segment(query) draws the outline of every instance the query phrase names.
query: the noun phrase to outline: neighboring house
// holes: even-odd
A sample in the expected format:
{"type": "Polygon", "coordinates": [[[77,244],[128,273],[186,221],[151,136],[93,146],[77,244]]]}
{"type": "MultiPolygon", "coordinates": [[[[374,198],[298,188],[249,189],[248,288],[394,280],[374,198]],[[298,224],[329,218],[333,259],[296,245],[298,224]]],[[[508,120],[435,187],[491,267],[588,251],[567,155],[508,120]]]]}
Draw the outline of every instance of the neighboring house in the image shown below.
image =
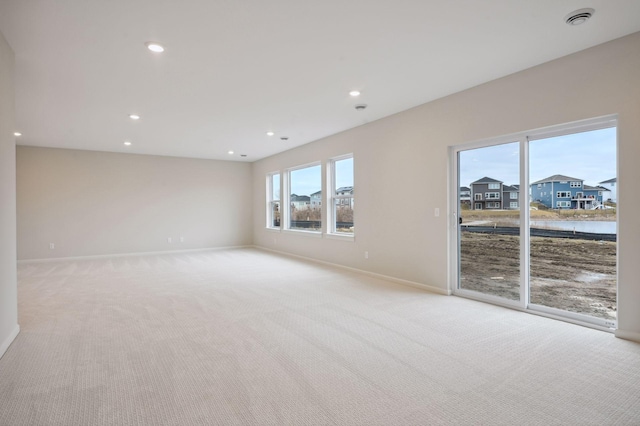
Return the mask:
{"type": "Polygon", "coordinates": [[[609,198],[604,198],[604,200],[607,201],[617,202],[617,178],[613,178],[608,180],[606,180],[598,183],[600,184],[598,185],[610,191],[609,194],[608,194],[604,196],[609,198]]]}
{"type": "Polygon", "coordinates": [[[530,186],[532,200],[539,202],[550,208],[557,209],[587,209],[594,208],[603,202],[604,188],[594,187],[583,184],[585,180],[561,175],[554,175],[544,179],[534,182],[530,186]]]}
{"type": "Polygon", "coordinates": [[[503,209],[517,209],[520,207],[519,200],[519,185],[503,185],[503,209]]]}
{"type": "Polygon", "coordinates": [[[290,198],[291,202],[291,206],[295,208],[296,210],[300,210],[308,208],[310,204],[310,197],[305,195],[301,195],[292,194],[290,198]]]}
{"type": "Polygon", "coordinates": [[[473,210],[494,209],[502,209],[503,191],[503,183],[495,179],[487,177],[484,177],[470,184],[471,194],[471,206],[473,210]]]}
{"type": "MultiPolygon", "coordinates": [[[[339,196],[343,196],[348,195],[353,196],[354,190],[353,191],[353,186],[344,186],[346,187],[341,187],[336,190],[336,195],[339,196]]],[[[341,206],[348,206],[352,208],[353,208],[353,198],[343,198],[337,200],[337,204],[341,206]]]]}
{"type": "Polygon", "coordinates": [[[322,204],[322,191],[318,191],[310,195],[311,208],[320,208],[322,204]]]}
{"type": "Polygon", "coordinates": [[[459,190],[459,200],[461,204],[465,204],[469,205],[471,201],[471,189],[468,187],[460,187],[459,190]]]}

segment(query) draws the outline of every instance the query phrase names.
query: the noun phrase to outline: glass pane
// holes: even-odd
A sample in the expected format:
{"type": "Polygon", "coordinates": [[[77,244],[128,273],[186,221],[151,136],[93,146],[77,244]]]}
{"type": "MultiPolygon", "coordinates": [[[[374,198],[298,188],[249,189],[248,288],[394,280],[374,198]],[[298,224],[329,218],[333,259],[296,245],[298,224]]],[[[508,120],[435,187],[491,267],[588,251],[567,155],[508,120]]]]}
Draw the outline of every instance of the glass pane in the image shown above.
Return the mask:
{"type": "Polygon", "coordinates": [[[617,308],[616,301],[616,195],[611,189],[610,183],[616,183],[616,128],[610,128],[532,141],[529,146],[530,166],[530,228],[531,238],[530,261],[530,303],[615,321],[617,308]]]}
{"type": "Polygon", "coordinates": [[[273,222],[272,222],[271,226],[274,227],[280,227],[280,202],[271,202],[271,217],[273,222]]]}
{"type": "Polygon", "coordinates": [[[271,199],[274,200],[280,200],[280,173],[272,175],[272,192],[271,199]]]}
{"type": "Polygon", "coordinates": [[[322,225],[321,204],[322,197],[321,186],[321,167],[319,165],[291,171],[290,174],[290,218],[289,229],[293,229],[317,231],[321,230],[322,225]]]}
{"type": "Polygon", "coordinates": [[[353,211],[354,201],[353,197],[354,191],[353,157],[341,160],[335,161],[334,166],[335,173],[334,182],[334,195],[339,197],[352,196],[348,198],[339,198],[334,200],[334,231],[338,233],[347,233],[352,234],[354,231],[354,218],[353,211]]]}
{"type": "Polygon", "coordinates": [[[520,300],[520,251],[519,218],[521,205],[519,159],[519,142],[498,145],[459,152],[459,173],[461,186],[458,191],[459,201],[459,288],[513,300],[520,300]]]}
{"type": "Polygon", "coordinates": [[[354,178],[353,167],[353,158],[346,159],[335,161],[335,195],[346,195],[350,194],[353,195],[354,178]]]}
{"type": "Polygon", "coordinates": [[[335,211],[336,222],[335,231],[339,233],[348,233],[352,234],[354,231],[353,210],[354,200],[351,196],[351,198],[343,198],[335,199],[334,211],[335,211]]]}

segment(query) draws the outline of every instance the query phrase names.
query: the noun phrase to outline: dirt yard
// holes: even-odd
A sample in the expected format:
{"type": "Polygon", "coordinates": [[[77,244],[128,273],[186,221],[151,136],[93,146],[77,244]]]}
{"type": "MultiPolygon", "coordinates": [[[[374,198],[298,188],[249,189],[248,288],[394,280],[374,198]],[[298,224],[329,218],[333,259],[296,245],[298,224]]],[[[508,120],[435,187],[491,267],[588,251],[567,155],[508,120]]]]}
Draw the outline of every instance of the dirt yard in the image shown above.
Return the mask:
{"type": "MultiPolygon", "coordinates": [[[[604,319],[616,319],[616,243],[573,239],[531,237],[531,303],[585,314],[604,319]]],[[[502,235],[462,232],[461,251],[461,287],[514,300],[519,300],[519,237],[502,235]]]]}

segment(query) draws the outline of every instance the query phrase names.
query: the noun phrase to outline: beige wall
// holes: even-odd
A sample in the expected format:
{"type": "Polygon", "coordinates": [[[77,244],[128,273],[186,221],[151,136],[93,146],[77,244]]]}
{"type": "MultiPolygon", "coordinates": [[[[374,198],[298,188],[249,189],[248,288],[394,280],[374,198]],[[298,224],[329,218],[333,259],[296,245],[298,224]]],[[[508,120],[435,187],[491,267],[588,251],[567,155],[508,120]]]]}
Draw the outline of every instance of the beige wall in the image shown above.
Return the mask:
{"type": "MultiPolygon", "coordinates": [[[[448,147],[491,137],[617,113],[619,118],[619,333],[640,340],[640,222],[636,218],[640,203],[633,186],[640,181],[640,93],[640,32],[518,73],[277,155],[253,164],[254,238],[256,245],[403,279],[447,291],[450,285],[448,277],[448,206],[448,147]],[[278,233],[265,229],[265,173],[351,152],[355,155],[356,238],[354,242],[312,238],[285,232],[278,233]],[[444,213],[439,217],[433,216],[436,206],[444,213]],[[369,251],[369,259],[364,259],[364,251],[369,251]]],[[[424,84],[439,84],[432,80],[424,84]]]]}
{"type": "Polygon", "coordinates": [[[252,243],[251,172],[251,165],[246,163],[46,148],[20,146],[17,150],[18,259],[32,259],[178,250],[248,245],[252,243]],[[50,243],[55,243],[55,249],[48,248],[50,243]],[[168,244],[167,237],[174,239],[168,244]]]}
{"type": "Polygon", "coordinates": [[[14,53],[0,32],[0,358],[18,333],[17,314],[16,242],[16,208],[15,165],[14,108],[14,53]]]}

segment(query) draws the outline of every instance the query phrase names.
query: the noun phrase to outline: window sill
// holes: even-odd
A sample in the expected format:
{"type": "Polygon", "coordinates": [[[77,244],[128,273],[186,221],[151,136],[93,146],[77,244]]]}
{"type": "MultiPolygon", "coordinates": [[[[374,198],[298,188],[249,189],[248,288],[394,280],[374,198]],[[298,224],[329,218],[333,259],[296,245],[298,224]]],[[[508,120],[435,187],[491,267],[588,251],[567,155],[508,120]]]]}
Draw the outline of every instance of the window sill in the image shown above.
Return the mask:
{"type": "Polygon", "coordinates": [[[270,232],[275,232],[279,233],[281,232],[281,228],[277,228],[265,227],[266,230],[270,232]]]}
{"type": "Polygon", "coordinates": [[[355,236],[352,234],[347,234],[331,233],[328,233],[324,234],[327,239],[332,239],[345,241],[349,241],[353,242],[355,240],[355,236]]]}
{"type": "Polygon", "coordinates": [[[322,233],[319,231],[309,231],[290,229],[283,229],[283,232],[289,234],[293,234],[310,237],[321,238],[322,238],[322,233]]]}

